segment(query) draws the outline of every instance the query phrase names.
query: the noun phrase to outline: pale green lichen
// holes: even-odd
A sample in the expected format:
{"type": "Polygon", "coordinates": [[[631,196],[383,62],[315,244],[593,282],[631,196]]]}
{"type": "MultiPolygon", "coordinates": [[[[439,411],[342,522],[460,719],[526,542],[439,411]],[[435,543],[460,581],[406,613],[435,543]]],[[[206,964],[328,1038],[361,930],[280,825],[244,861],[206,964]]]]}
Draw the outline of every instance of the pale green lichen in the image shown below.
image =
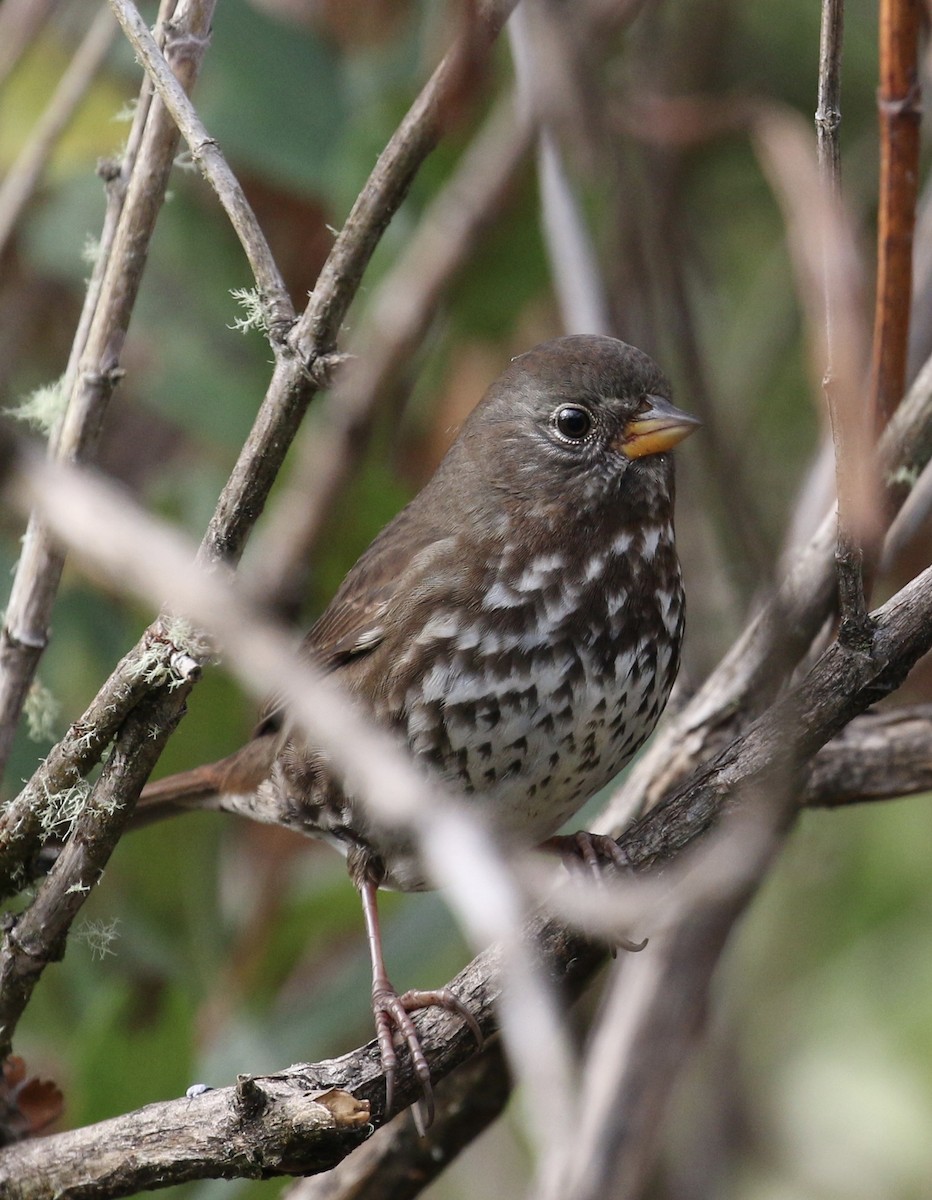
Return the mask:
{"type": "Polygon", "coordinates": [[[111,121],[115,123],[130,123],[134,118],[136,113],[138,102],[136,97],[123,104],[119,110],[112,116],[111,121]]]}
{"type": "Polygon", "coordinates": [[[163,619],[162,625],[167,638],[178,651],[188,654],[197,659],[203,659],[209,657],[211,653],[211,646],[209,640],[204,633],[185,618],[176,616],[171,616],[163,619]]]}
{"type": "Polygon", "coordinates": [[[269,333],[271,324],[270,317],[266,304],[257,289],[231,289],[230,295],[240,305],[244,312],[243,316],[235,319],[233,324],[228,328],[235,329],[244,334],[252,330],[257,330],[265,334],[269,333]]]}
{"type": "Polygon", "coordinates": [[[918,466],[911,466],[901,465],[888,474],[887,481],[889,486],[905,486],[908,490],[912,490],[918,480],[920,473],[918,466]]]}
{"type": "Polygon", "coordinates": [[[61,705],[51,692],[39,679],[35,679],[29,689],[23,709],[26,722],[27,734],[32,741],[38,742],[51,741],[55,737],[61,705]]]}
{"type": "Polygon", "coordinates": [[[99,920],[83,922],[73,933],[73,938],[87,945],[95,959],[102,959],[109,955],[116,955],[112,945],[118,936],[117,927],[119,923],[118,917],[109,921],[99,920]]]}
{"type": "Polygon", "coordinates": [[[176,665],[179,659],[185,657],[198,663],[210,655],[210,644],[206,637],[188,621],[179,617],[168,617],[162,623],[165,640],[153,639],[146,646],[140,657],[132,669],[134,676],[153,686],[166,686],[172,690],[190,680],[191,672],[178,669],[176,665]]]}
{"type": "Polygon", "coordinates": [[[88,781],[82,779],[71,787],[55,792],[46,791],[46,804],[41,817],[41,826],[47,836],[67,837],[84,811],[91,792],[91,787],[88,781]]]}
{"type": "Polygon", "coordinates": [[[18,404],[4,410],[9,416],[21,421],[45,435],[50,434],[64,413],[67,403],[67,396],[64,384],[64,377],[53,383],[41,386],[33,391],[18,404]]]}
{"type": "Polygon", "coordinates": [[[170,648],[167,644],[153,643],[145,647],[132,669],[133,676],[153,686],[167,686],[171,688],[179,686],[182,681],[173,670],[170,660],[170,648]]]}
{"type": "Polygon", "coordinates": [[[100,254],[101,245],[99,239],[88,232],[85,237],[81,250],[81,261],[92,267],[96,265],[100,254]]]}

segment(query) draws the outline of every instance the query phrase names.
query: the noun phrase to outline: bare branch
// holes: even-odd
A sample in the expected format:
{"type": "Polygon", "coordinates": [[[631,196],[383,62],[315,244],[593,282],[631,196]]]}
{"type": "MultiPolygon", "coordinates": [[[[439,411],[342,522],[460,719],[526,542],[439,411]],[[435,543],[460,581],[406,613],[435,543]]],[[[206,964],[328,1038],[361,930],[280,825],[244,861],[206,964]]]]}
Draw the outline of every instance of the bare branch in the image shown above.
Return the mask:
{"type": "MultiPolygon", "coordinates": [[[[860,400],[860,387],[853,393],[839,392],[835,364],[836,359],[834,313],[837,300],[834,288],[839,283],[832,269],[832,249],[827,240],[823,240],[824,369],[823,390],[834,436],[838,514],[836,553],[842,634],[860,645],[869,642],[870,630],[866,620],[867,602],[865,591],[863,531],[858,519],[861,482],[857,473],[864,455],[857,443],[867,444],[868,413],[866,404],[860,400]],[[846,418],[851,411],[856,404],[854,422],[846,418]],[[851,445],[851,434],[858,440],[851,445]]],[[[820,174],[824,191],[840,216],[841,186],[838,130],[840,123],[841,63],[845,0],[823,0],[820,39],[818,100],[815,116],[820,174]]],[[[850,383],[850,367],[842,367],[842,383],[850,383]]],[[[859,358],[851,366],[861,373],[859,358]]]]}
{"type": "Polygon", "coordinates": [[[341,325],[378,241],[407,193],[414,176],[441,136],[447,113],[461,85],[463,75],[474,63],[474,54],[485,55],[517,0],[487,0],[478,7],[477,28],[470,28],[437,68],[383,151],[352,208],[320,274],[310,301],[288,338],[294,358],[279,361],[256,421],[218,504],[207,531],[201,553],[202,561],[239,559],[245,541],[258,516],[317,385],[314,375],[315,364],[333,354],[341,325]]]}
{"type": "Polygon", "coordinates": [[[240,185],[215,141],[211,138],[190,101],[131,0],[110,0],[113,11],[189,148],[194,159],[215,191],[242,245],[259,288],[263,305],[267,311],[271,344],[276,352],[294,321],[294,310],[279,270],[263,233],[240,185]]]}
{"type": "Polygon", "coordinates": [[[364,1138],[368,1127],[369,1106],[346,1093],[326,1086],[315,1088],[299,1077],[243,1077],[235,1087],[204,1091],[189,1098],[153,1104],[134,1113],[56,1137],[54,1143],[41,1138],[19,1144],[0,1165],[0,1185],[7,1200],[52,1200],[68,1195],[88,1200],[107,1200],[198,1178],[261,1178],[307,1168],[325,1171],[364,1138]]]}
{"type": "Polygon", "coordinates": [[[841,92],[841,71],[844,19],[844,0],[822,0],[817,105],[815,117],[820,166],[826,175],[834,193],[840,186],[840,149],[838,133],[841,122],[840,96],[841,92]]]}

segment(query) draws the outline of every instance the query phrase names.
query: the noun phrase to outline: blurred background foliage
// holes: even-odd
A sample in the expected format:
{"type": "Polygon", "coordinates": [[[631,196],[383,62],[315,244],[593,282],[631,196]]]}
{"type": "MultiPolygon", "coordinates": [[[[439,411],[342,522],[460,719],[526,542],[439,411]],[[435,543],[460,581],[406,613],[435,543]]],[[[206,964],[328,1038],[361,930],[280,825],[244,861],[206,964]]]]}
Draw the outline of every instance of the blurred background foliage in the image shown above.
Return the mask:
{"type": "MultiPolygon", "coordinates": [[[[738,934],[719,975],[708,1036],[678,1091],[654,1193],[659,1197],[726,1196],[770,1200],[932,1197],[932,893],[929,888],[930,804],[919,799],[852,811],[807,814],[738,934]]],[[[134,833],[121,843],[61,965],[46,972],[20,1031],[18,1053],[64,1089],[68,1126],[96,1120],[187,1089],[339,1053],[371,1037],[367,964],[357,899],[332,851],[279,831],[200,814],[134,833]]],[[[750,483],[760,563],[772,565],[820,433],[780,217],[744,134],[732,131],[684,148],[653,146],[629,133],[626,106],[656,92],[779,100],[809,118],[815,103],[819,11],[817,0],[695,1],[644,5],[634,24],[603,47],[599,66],[620,172],[574,166],[607,279],[617,332],[658,355],[688,409],[695,380],[681,350],[669,286],[671,254],[682,276],[719,427],[750,483]]],[[[368,170],[447,42],[450,11],[424,0],[220,0],[196,105],[243,180],[299,306],[368,170]]],[[[160,222],[102,452],[102,465],[148,504],[199,538],[256,410],[269,376],[269,352],[258,334],[241,335],[231,291],[252,282],[236,242],[208,187],[181,163],[160,222]]],[[[559,331],[530,163],[439,307],[427,342],[395,386],[410,402],[377,418],[359,474],[339,499],[315,555],[304,620],[318,613],[357,554],[429,474],[458,419],[511,354],[559,331]]],[[[139,73],[120,41],[72,125],[0,266],[0,398],[6,407],[63,371],[104,201],[95,161],[119,151],[139,73]]],[[[691,605],[685,677],[697,681],[728,644],[762,575],[735,534],[736,498],[721,462],[695,438],[681,453],[679,531],[691,605]]],[[[57,733],[78,714],[151,616],[68,570],[40,678],[58,704],[57,733]]],[[[875,5],[851,0],[847,13],[842,136],[844,183],[869,264],[876,188],[875,5]]],[[[96,5],[65,1],[6,83],[0,114],[0,171],[21,146],[96,5]]],[[[465,963],[469,952],[435,896],[385,897],[387,955],[401,987],[438,985],[465,963]]],[[[199,686],[159,768],[171,772],[231,751],[249,731],[254,711],[219,666],[199,686]]],[[[508,85],[512,66],[503,40],[480,97],[425,168],[375,258],[350,325],[457,161],[494,93],[508,85]]],[[[506,1118],[432,1187],[434,1198],[517,1194],[526,1168],[520,1142],[506,1118]]],[[[278,1196],[282,1181],[205,1183],[170,1190],[173,1200],[278,1196]]],[[[52,742],[22,736],[5,787],[9,796],[52,742]]],[[[17,555],[18,523],[1,516],[0,575],[7,576],[17,555]]],[[[911,698],[930,694],[928,672],[911,683],[911,698]]]]}

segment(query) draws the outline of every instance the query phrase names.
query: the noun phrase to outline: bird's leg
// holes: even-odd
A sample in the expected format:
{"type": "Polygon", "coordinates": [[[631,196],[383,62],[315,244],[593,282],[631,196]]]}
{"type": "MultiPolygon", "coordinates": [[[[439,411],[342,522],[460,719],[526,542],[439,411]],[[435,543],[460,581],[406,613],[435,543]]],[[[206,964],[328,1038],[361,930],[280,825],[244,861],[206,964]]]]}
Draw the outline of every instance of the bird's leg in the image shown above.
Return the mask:
{"type": "Polygon", "coordinates": [[[358,884],[362,905],[372,968],[372,1004],[377,1038],[386,1084],[386,1115],[392,1111],[394,1086],[398,1060],[393,1036],[396,1029],[402,1034],[411,1055],[413,1067],[423,1093],[422,1100],[415,1108],[415,1120],[422,1136],[433,1120],[434,1106],[430,1069],[410,1013],[420,1009],[437,1006],[461,1016],[475,1037],[480,1049],[483,1043],[482,1033],[472,1013],[446,988],[428,991],[408,991],[399,996],[387,976],[384,960],[377,906],[377,882],[365,877],[358,884]]]}
{"type": "MultiPolygon", "coordinates": [[[[582,864],[596,882],[600,884],[604,881],[604,868],[608,865],[620,870],[630,865],[624,853],[610,836],[578,830],[575,834],[554,836],[543,842],[541,848],[547,851],[557,853],[570,872],[582,864]]],[[[638,952],[645,948],[648,938],[636,943],[623,937],[613,941],[612,950],[613,958],[618,947],[630,952],[638,952]]]]}

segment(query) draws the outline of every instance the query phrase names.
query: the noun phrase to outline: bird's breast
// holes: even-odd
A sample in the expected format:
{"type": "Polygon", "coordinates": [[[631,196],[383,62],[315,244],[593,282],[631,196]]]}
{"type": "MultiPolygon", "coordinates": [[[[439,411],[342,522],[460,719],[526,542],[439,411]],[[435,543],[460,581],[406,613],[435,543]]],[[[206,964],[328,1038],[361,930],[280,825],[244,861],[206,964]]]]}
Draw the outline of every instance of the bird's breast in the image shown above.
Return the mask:
{"type": "Polygon", "coordinates": [[[479,803],[500,833],[528,845],[548,837],[622,768],[655,726],[675,677],[683,619],[682,592],[670,526],[666,522],[636,531],[620,529],[612,536],[573,551],[545,549],[520,559],[506,554],[488,567],[474,604],[434,610],[405,648],[399,672],[405,692],[393,702],[411,750],[479,803]]]}

